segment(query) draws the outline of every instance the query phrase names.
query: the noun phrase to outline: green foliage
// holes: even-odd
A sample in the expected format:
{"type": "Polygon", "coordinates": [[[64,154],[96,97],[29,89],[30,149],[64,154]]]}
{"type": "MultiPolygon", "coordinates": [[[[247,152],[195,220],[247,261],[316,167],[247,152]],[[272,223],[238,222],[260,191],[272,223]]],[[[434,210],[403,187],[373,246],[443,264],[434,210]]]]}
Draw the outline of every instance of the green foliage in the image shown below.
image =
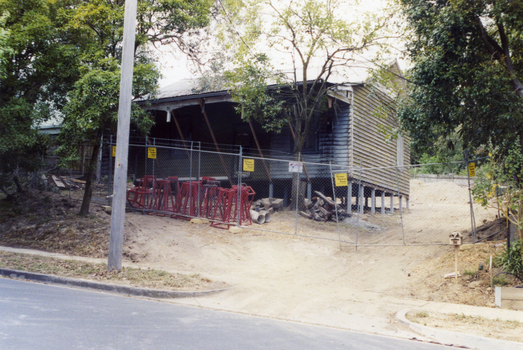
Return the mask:
{"type": "MultiPolygon", "coordinates": [[[[520,80],[523,74],[523,57],[520,53],[523,46],[521,31],[523,24],[523,6],[521,1],[502,2],[498,1],[452,1],[400,0],[409,30],[407,52],[415,67],[409,72],[410,89],[410,99],[405,100],[399,114],[405,128],[410,132],[414,145],[414,151],[421,153],[432,146],[439,137],[446,137],[457,131],[463,142],[464,149],[472,150],[480,148],[490,142],[496,147],[514,143],[523,131],[523,87],[520,80]]],[[[506,154],[506,148],[501,153],[506,154]]]]}
{"type": "Polygon", "coordinates": [[[472,193],[475,200],[485,207],[489,206],[501,210],[505,217],[516,226],[519,238],[523,240],[523,155],[518,138],[514,144],[497,147],[491,147],[491,153],[490,162],[483,167],[478,173],[472,193]]]}
{"type": "Polygon", "coordinates": [[[230,0],[222,2],[222,16],[227,19],[218,34],[227,49],[232,49],[236,53],[235,68],[228,71],[229,88],[234,100],[239,103],[245,118],[258,120],[269,130],[279,130],[283,125],[292,124],[295,140],[294,154],[301,152],[310,129],[326,106],[327,94],[327,81],[334,74],[342,75],[350,73],[350,67],[355,55],[366,53],[371,47],[383,50],[386,46],[386,40],[390,35],[387,27],[389,16],[378,17],[370,15],[363,15],[351,22],[344,13],[351,8],[347,2],[340,0],[320,1],[316,0],[294,1],[262,0],[243,1],[230,0]],[[281,86],[279,91],[267,87],[275,84],[281,86]],[[285,74],[280,74],[272,67],[281,67],[285,74]]]}
{"type": "MultiPolygon", "coordinates": [[[[271,131],[280,131],[282,127],[287,124],[288,120],[280,116],[283,110],[284,101],[280,96],[281,92],[280,87],[268,88],[266,80],[271,74],[272,70],[268,62],[268,57],[264,54],[259,54],[254,57],[248,59],[234,70],[226,72],[225,77],[227,81],[227,85],[230,89],[233,100],[239,104],[236,107],[237,112],[241,114],[243,119],[247,121],[255,120],[261,123],[266,130],[271,131]]],[[[276,82],[281,83],[280,77],[275,76],[276,82]]]]}
{"type": "Polygon", "coordinates": [[[511,243],[510,247],[505,247],[503,251],[498,255],[496,255],[493,261],[494,266],[498,267],[502,267],[504,271],[515,275],[523,278],[523,260],[522,256],[523,252],[522,248],[523,248],[522,242],[520,239],[516,239],[515,241],[511,243]]]}
{"type": "Polygon", "coordinates": [[[37,125],[53,116],[52,110],[59,108],[65,103],[65,94],[71,87],[78,75],[75,46],[63,39],[67,34],[57,13],[63,7],[67,6],[68,1],[29,0],[25,1],[3,0],[0,4],[0,171],[2,175],[2,187],[8,187],[11,180],[16,183],[19,191],[23,189],[17,181],[19,171],[35,171],[43,164],[42,158],[47,146],[47,138],[37,132],[37,125]]]}
{"type": "Polygon", "coordinates": [[[469,270],[465,270],[463,274],[466,276],[475,276],[477,275],[477,271],[469,270]]]}

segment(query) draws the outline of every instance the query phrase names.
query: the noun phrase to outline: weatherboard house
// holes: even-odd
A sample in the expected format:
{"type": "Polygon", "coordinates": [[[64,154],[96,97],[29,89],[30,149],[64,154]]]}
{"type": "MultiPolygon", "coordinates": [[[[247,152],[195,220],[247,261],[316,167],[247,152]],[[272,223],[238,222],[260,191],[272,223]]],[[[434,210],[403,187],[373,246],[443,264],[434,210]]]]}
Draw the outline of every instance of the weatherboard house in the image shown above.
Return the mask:
{"type": "MultiPolygon", "coordinates": [[[[129,159],[129,173],[138,178],[150,172],[183,178],[195,178],[194,167],[190,166],[189,159],[200,164],[199,175],[225,180],[235,184],[239,175],[238,155],[255,158],[260,165],[256,166],[253,172],[243,173],[241,181],[247,183],[255,189],[258,197],[275,197],[289,199],[293,173],[289,173],[289,161],[293,160],[293,133],[290,127],[283,128],[281,132],[266,132],[259,123],[243,121],[227,90],[195,93],[196,81],[184,80],[161,89],[155,98],[142,105],[155,117],[155,123],[148,137],[148,144],[158,145],[155,165],[147,165],[147,156],[133,154],[133,135],[131,135],[131,147],[129,159]],[[162,146],[175,147],[162,153],[162,146]]],[[[306,186],[304,190],[309,197],[317,190],[328,196],[336,195],[350,212],[355,210],[386,213],[409,206],[409,171],[403,166],[409,164],[410,155],[409,140],[403,136],[387,137],[388,131],[397,130],[399,125],[392,105],[394,100],[385,89],[369,85],[363,80],[339,83],[329,82],[329,107],[311,128],[301,155],[306,167],[301,177],[306,186]],[[331,186],[332,168],[337,173],[347,173],[347,185],[342,187],[331,186]]],[[[397,62],[390,66],[401,76],[397,62]]]]}

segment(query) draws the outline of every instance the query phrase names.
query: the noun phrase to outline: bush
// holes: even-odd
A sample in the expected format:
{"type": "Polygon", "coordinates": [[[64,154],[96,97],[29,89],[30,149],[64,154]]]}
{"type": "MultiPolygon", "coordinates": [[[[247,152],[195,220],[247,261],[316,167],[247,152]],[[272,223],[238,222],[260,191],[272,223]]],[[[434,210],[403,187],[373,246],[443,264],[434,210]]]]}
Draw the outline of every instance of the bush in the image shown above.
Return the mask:
{"type": "Polygon", "coordinates": [[[523,267],[522,248],[522,244],[521,240],[517,239],[508,247],[505,247],[504,251],[498,255],[495,256],[494,261],[495,266],[501,267],[507,272],[515,275],[519,277],[523,277],[523,267]]]}

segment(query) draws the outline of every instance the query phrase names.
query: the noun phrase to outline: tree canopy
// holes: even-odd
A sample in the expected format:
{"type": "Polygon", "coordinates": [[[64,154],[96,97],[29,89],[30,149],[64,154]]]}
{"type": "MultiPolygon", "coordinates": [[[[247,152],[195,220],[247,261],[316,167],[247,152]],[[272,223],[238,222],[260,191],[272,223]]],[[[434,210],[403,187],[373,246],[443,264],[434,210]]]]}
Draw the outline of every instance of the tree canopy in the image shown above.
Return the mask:
{"type": "Polygon", "coordinates": [[[447,139],[456,132],[461,136],[465,149],[476,150],[484,147],[490,142],[494,147],[503,146],[505,155],[513,145],[521,146],[523,127],[523,88],[521,81],[523,74],[523,36],[521,30],[523,26],[523,1],[495,1],[491,0],[453,1],[400,0],[410,33],[408,34],[407,53],[414,65],[410,72],[410,99],[406,100],[400,114],[403,124],[411,134],[416,149],[427,149],[440,138],[447,139]]]}
{"type": "Polygon", "coordinates": [[[59,14],[60,9],[69,5],[68,1],[29,0],[25,1],[1,0],[0,5],[0,172],[6,177],[13,177],[20,191],[21,188],[17,180],[17,172],[21,170],[34,171],[41,163],[42,156],[45,151],[45,138],[37,133],[36,126],[52,116],[51,110],[59,109],[64,105],[66,93],[78,77],[77,66],[77,48],[68,41],[59,14]]]}
{"type": "MultiPolygon", "coordinates": [[[[80,2],[62,12],[66,25],[81,52],[79,71],[81,75],[68,95],[68,104],[63,108],[64,116],[60,137],[61,143],[59,150],[66,164],[78,157],[76,147],[81,144],[90,145],[92,150],[91,161],[87,166],[86,187],[80,214],[88,214],[92,190],[91,184],[102,136],[106,129],[115,129],[117,118],[123,33],[124,1],[100,0],[80,1],[80,2]]],[[[168,0],[164,1],[143,0],[138,2],[137,29],[135,44],[135,58],[133,80],[133,98],[138,99],[146,96],[154,96],[159,76],[158,69],[151,60],[148,47],[157,43],[175,43],[181,48],[190,53],[192,48],[186,44],[185,35],[192,30],[204,26],[208,23],[211,0],[168,0]]],[[[147,133],[154,120],[138,106],[133,106],[132,119],[144,133],[147,133]]]]}
{"type": "Polygon", "coordinates": [[[372,56],[378,56],[377,52],[388,45],[387,39],[391,37],[389,23],[390,17],[385,15],[380,16],[365,14],[348,20],[346,15],[355,9],[350,2],[339,0],[320,1],[316,0],[294,1],[263,0],[239,1],[221,1],[223,8],[225,29],[220,34],[228,49],[232,49],[236,52],[235,67],[228,72],[229,85],[233,98],[237,102],[247,120],[256,119],[269,130],[278,130],[284,125],[291,124],[295,137],[294,154],[300,153],[304,145],[305,139],[313,120],[326,105],[327,80],[334,74],[343,75],[347,73],[346,68],[354,64],[357,55],[372,52],[372,56]],[[279,104],[274,100],[276,95],[266,88],[271,84],[278,84],[281,88],[277,95],[282,97],[279,104]],[[268,100],[272,106],[268,110],[268,100]],[[283,111],[283,116],[276,114],[283,111]]]}

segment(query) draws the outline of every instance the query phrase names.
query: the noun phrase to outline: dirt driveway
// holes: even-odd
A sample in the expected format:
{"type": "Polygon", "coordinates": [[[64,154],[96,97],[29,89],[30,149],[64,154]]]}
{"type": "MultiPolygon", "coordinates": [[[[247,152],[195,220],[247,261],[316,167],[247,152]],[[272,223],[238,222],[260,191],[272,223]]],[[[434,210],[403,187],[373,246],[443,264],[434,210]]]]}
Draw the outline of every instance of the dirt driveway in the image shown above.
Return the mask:
{"type": "MultiPolygon", "coordinates": [[[[391,246],[356,247],[349,245],[331,241],[245,229],[238,233],[213,228],[206,224],[193,224],[185,221],[130,212],[127,216],[125,256],[139,264],[174,272],[198,273],[213,280],[223,281],[232,289],[217,296],[182,301],[190,304],[271,317],[295,320],[366,331],[376,327],[387,330],[388,334],[395,335],[405,330],[396,324],[395,313],[407,306],[415,306],[426,300],[461,302],[466,299],[469,303],[484,306],[493,303],[493,296],[465,288],[456,294],[456,287],[442,278],[452,264],[441,264],[442,259],[454,250],[447,245],[391,246]]],[[[443,194],[441,184],[415,184],[419,190],[435,185],[439,190],[437,198],[414,196],[417,200],[404,217],[420,240],[423,234],[448,238],[449,230],[470,225],[467,202],[469,193],[453,184],[446,185],[447,195],[443,194]],[[429,205],[442,206],[446,201],[464,208],[461,216],[454,210],[449,220],[449,208],[429,210],[429,205]],[[431,223],[441,222],[440,226],[427,224],[429,211],[431,223]]],[[[379,242],[397,242],[399,216],[395,215],[386,222],[377,215],[374,221],[389,228],[371,235],[379,242]]],[[[277,212],[272,219],[276,226],[292,226],[292,222],[287,222],[292,216],[277,212]]],[[[492,211],[479,214],[481,220],[494,216],[492,211]]]]}

